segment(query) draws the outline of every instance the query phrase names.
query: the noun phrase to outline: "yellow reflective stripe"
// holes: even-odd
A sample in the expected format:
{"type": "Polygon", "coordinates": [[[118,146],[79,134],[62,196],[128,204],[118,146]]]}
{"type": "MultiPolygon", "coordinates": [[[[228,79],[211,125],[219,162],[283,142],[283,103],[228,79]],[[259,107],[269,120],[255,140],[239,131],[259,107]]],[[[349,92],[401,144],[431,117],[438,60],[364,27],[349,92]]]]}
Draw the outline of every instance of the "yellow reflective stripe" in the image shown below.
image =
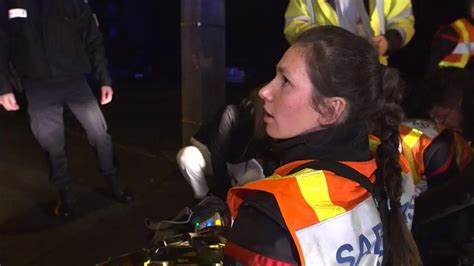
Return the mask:
{"type": "MultiPolygon", "coordinates": [[[[461,58],[459,62],[441,61],[439,64],[440,67],[453,67],[464,68],[467,64],[469,60],[470,56],[470,53],[466,53],[461,55],[461,58]]],[[[469,36],[469,32],[466,28],[464,22],[460,19],[461,20],[457,20],[454,22],[454,26],[459,30],[461,34],[460,38],[461,38],[460,42],[465,43],[469,43],[470,39],[469,36]]]]}
{"type": "Polygon", "coordinates": [[[315,17],[315,19],[317,23],[315,24],[324,25],[330,25],[339,26],[339,19],[335,10],[328,2],[327,0],[318,0],[318,4],[315,7],[314,13],[316,14],[320,13],[318,12],[320,9],[321,13],[320,15],[315,17]]]}
{"type": "Polygon", "coordinates": [[[273,174],[272,175],[265,178],[266,179],[278,179],[283,177],[275,173],[273,174]]]}
{"type": "Polygon", "coordinates": [[[329,194],[328,187],[325,174],[322,170],[317,171],[309,169],[305,169],[298,172],[295,176],[304,199],[315,212],[320,222],[329,219],[347,211],[340,206],[336,205],[332,202],[329,194]]]}
{"type": "Polygon", "coordinates": [[[412,128],[410,131],[403,139],[402,142],[404,154],[409,164],[410,170],[412,174],[415,184],[419,183],[421,180],[421,178],[418,173],[415,164],[415,158],[414,158],[412,149],[418,142],[423,133],[420,130],[412,128]]]}
{"type": "Polygon", "coordinates": [[[369,150],[372,152],[376,152],[377,149],[380,144],[380,142],[372,139],[370,137],[369,140],[369,150]]]}
{"type": "MultiPolygon", "coordinates": [[[[454,22],[455,26],[460,30],[463,44],[464,43],[469,42],[469,33],[465,26],[465,25],[462,20],[458,20],[454,22]]],[[[461,58],[460,64],[464,67],[466,66],[469,59],[469,53],[465,53],[467,54],[463,54],[461,58]]]]}
{"type": "Polygon", "coordinates": [[[461,62],[453,62],[445,61],[441,61],[439,64],[440,67],[451,67],[464,68],[464,67],[461,62]]]}

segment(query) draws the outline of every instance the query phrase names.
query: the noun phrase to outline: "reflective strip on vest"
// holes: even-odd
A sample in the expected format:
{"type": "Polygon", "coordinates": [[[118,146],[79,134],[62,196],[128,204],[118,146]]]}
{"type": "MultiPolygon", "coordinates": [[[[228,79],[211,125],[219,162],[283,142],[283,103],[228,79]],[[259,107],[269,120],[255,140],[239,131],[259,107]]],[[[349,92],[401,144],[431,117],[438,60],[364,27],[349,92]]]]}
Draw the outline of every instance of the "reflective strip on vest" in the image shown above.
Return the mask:
{"type": "Polygon", "coordinates": [[[385,23],[384,4],[384,0],[376,0],[376,8],[379,19],[379,25],[380,35],[384,35],[386,31],[385,27],[385,23]]]}
{"type": "Polygon", "coordinates": [[[451,25],[455,31],[456,31],[460,38],[459,42],[453,51],[440,62],[439,65],[441,67],[452,67],[465,68],[465,67],[473,55],[474,53],[474,28],[472,24],[464,19],[459,19],[452,23],[451,25]]]}
{"type": "Polygon", "coordinates": [[[417,129],[423,133],[423,134],[432,139],[436,138],[439,134],[444,128],[437,126],[434,122],[426,120],[418,119],[409,119],[402,122],[402,126],[407,126],[405,127],[417,129]]]}
{"type": "Polygon", "coordinates": [[[328,219],[336,216],[345,212],[345,209],[341,207],[334,204],[331,200],[326,179],[324,172],[320,170],[316,171],[309,169],[304,169],[295,176],[302,194],[305,200],[309,205],[315,212],[320,222],[324,221],[328,219]],[[316,190],[319,193],[315,193],[316,190]]]}
{"type": "Polygon", "coordinates": [[[311,20],[311,24],[315,24],[316,20],[315,16],[314,11],[313,3],[311,2],[314,0],[306,0],[307,9],[310,15],[311,20]]]}
{"type": "Polygon", "coordinates": [[[296,232],[296,236],[301,246],[306,265],[381,265],[383,254],[382,225],[379,214],[371,196],[350,211],[333,218],[327,223],[324,222],[313,225],[296,232]]]}
{"type": "Polygon", "coordinates": [[[407,159],[410,167],[410,171],[412,174],[415,184],[420,182],[422,180],[420,176],[419,169],[417,169],[415,161],[415,156],[413,153],[413,149],[423,134],[424,133],[416,129],[411,129],[408,134],[403,137],[402,140],[403,153],[404,155],[407,159]]]}

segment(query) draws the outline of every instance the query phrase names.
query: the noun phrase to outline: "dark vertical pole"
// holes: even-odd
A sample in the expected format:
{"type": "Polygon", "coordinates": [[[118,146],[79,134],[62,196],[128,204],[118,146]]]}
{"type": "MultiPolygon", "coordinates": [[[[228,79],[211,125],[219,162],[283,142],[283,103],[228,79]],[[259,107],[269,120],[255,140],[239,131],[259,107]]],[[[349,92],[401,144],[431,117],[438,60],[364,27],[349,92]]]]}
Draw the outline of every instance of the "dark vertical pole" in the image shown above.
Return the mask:
{"type": "Polygon", "coordinates": [[[182,138],[183,144],[188,143],[190,138],[199,128],[202,124],[207,122],[213,117],[217,110],[225,104],[225,0],[181,0],[181,47],[182,115],[182,138]]]}

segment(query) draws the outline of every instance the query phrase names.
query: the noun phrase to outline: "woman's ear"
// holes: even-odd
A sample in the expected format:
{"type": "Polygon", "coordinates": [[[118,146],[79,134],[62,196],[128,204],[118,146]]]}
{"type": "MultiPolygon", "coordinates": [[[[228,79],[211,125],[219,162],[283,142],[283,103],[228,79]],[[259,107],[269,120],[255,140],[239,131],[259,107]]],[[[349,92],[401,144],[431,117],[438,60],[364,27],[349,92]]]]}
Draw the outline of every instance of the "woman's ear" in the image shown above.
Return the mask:
{"type": "Polygon", "coordinates": [[[318,121],[319,122],[321,126],[327,126],[335,124],[339,122],[343,116],[345,112],[346,106],[346,101],[344,98],[340,97],[332,97],[324,99],[324,104],[321,105],[324,106],[318,121]]]}

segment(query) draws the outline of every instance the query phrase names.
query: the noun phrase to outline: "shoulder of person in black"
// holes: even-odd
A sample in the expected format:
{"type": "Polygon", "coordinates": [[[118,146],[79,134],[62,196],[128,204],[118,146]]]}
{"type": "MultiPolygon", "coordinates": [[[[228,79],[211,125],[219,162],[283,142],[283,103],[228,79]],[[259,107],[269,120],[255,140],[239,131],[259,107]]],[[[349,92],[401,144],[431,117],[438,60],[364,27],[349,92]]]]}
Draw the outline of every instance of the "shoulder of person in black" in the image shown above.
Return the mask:
{"type": "Polygon", "coordinates": [[[423,153],[423,157],[425,168],[424,174],[427,178],[429,188],[440,185],[459,174],[459,170],[456,163],[455,157],[455,153],[453,144],[454,140],[453,134],[448,130],[444,130],[441,134],[436,137],[423,153]]]}

